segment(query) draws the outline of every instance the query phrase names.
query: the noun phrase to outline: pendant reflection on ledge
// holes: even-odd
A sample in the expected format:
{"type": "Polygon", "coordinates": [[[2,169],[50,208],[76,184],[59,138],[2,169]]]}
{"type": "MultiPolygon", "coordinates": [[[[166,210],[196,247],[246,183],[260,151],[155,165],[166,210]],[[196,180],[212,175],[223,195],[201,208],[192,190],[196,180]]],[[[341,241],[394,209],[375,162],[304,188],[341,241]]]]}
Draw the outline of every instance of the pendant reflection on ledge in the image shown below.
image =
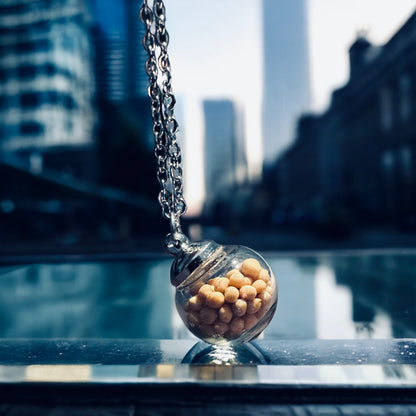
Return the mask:
{"type": "Polygon", "coordinates": [[[251,343],[246,343],[233,346],[223,345],[225,346],[210,345],[204,342],[200,341],[191,348],[182,360],[182,364],[220,365],[262,365],[267,364],[266,360],[262,353],[251,343]]]}

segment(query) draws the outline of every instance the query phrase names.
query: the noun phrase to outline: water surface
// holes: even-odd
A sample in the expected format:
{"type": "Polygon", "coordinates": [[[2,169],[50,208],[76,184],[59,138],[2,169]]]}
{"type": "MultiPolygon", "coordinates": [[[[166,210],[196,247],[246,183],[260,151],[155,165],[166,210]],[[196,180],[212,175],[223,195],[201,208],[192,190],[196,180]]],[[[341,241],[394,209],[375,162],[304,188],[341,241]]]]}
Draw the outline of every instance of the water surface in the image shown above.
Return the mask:
{"type": "MultiPolygon", "coordinates": [[[[53,264],[39,264],[4,267],[0,268],[0,338],[138,338],[183,339],[192,338],[177,315],[174,305],[174,291],[169,282],[170,259],[163,257],[120,261],[53,264]]],[[[278,279],[279,301],[276,314],[263,336],[268,339],[309,339],[318,338],[335,339],[416,337],[416,253],[374,252],[370,254],[362,253],[355,254],[340,253],[335,255],[280,256],[272,253],[265,255],[278,279]]]]}

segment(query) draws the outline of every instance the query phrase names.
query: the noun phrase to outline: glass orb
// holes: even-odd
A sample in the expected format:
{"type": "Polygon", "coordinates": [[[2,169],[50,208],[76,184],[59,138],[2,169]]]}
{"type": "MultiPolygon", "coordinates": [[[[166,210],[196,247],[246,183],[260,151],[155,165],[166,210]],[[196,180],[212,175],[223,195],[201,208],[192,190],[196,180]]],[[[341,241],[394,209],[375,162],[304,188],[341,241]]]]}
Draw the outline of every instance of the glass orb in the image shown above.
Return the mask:
{"type": "Polygon", "coordinates": [[[275,313],[278,296],[276,280],[270,267],[260,254],[244,246],[223,246],[211,241],[203,241],[196,243],[191,243],[175,258],[171,270],[171,282],[176,288],[175,302],[178,311],[187,328],[196,336],[205,342],[216,345],[237,345],[254,339],[266,328],[275,313]]]}

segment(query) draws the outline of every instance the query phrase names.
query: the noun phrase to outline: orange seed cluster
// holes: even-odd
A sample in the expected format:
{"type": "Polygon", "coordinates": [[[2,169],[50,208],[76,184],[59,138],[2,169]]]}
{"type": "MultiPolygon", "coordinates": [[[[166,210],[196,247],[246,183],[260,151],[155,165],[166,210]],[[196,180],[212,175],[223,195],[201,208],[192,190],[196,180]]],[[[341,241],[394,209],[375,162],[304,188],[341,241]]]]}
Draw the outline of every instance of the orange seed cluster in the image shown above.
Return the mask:
{"type": "Polygon", "coordinates": [[[216,336],[231,339],[239,337],[243,332],[255,326],[269,308],[272,300],[273,289],[268,271],[262,267],[256,259],[250,257],[242,263],[239,269],[234,269],[228,272],[226,276],[211,278],[207,284],[199,284],[191,289],[192,296],[185,305],[188,323],[206,337],[216,336]]]}

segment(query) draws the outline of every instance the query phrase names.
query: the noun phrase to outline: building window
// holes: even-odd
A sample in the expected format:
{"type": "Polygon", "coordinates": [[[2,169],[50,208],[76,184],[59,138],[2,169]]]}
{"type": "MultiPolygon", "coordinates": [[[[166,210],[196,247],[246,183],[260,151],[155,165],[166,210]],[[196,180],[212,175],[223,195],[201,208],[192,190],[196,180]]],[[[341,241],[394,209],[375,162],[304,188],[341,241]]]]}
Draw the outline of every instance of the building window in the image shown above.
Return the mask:
{"type": "Polygon", "coordinates": [[[38,135],[42,134],[44,130],[43,125],[37,122],[26,122],[21,124],[20,123],[19,129],[20,127],[20,134],[23,135],[38,135]]]}
{"type": "Polygon", "coordinates": [[[72,110],[76,108],[76,105],[74,100],[71,96],[67,95],[66,94],[63,98],[63,102],[64,106],[67,110],[72,110]]]}
{"type": "Polygon", "coordinates": [[[35,42],[34,47],[36,52],[45,52],[51,49],[50,41],[47,39],[40,39],[35,42]]]}
{"type": "Polygon", "coordinates": [[[72,120],[68,119],[70,120],[67,120],[66,125],[66,129],[68,133],[72,132],[73,128],[73,124],[72,120]]]}
{"type": "Polygon", "coordinates": [[[409,119],[411,112],[411,78],[409,74],[403,74],[400,76],[399,83],[400,98],[399,109],[400,118],[403,122],[409,119]]]}
{"type": "Polygon", "coordinates": [[[387,171],[391,171],[393,169],[395,162],[395,160],[394,155],[392,151],[385,151],[382,155],[381,161],[383,169],[383,170],[387,171]]]}
{"type": "Polygon", "coordinates": [[[0,109],[3,109],[7,107],[7,101],[8,101],[6,96],[0,96],[0,109]]]}
{"type": "Polygon", "coordinates": [[[75,50],[75,47],[74,38],[70,36],[67,34],[63,34],[61,40],[61,45],[64,50],[71,52],[75,50]]]}
{"type": "Polygon", "coordinates": [[[50,48],[50,43],[48,39],[38,39],[38,40],[22,42],[16,44],[15,48],[17,53],[20,54],[30,53],[35,52],[44,52],[49,50],[50,48]]]}
{"type": "Polygon", "coordinates": [[[24,54],[38,52],[44,52],[50,50],[50,44],[49,40],[45,39],[40,39],[40,40],[21,42],[17,43],[13,45],[1,45],[0,50],[3,54],[6,53],[10,53],[14,52],[18,54],[24,54]]]}
{"type": "Polygon", "coordinates": [[[47,76],[53,76],[57,71],[56,66],[50,63],[44,65],[43,70],[47,76]]]}
{"type": "Polygon", "coordinates": [[[24,79],[28,79],[35,78],[36,74],[36,66],[34,65],[26,65],[18,67],[18,74],[19,78],[24,79]]]}
{"type": "Polygon", "coordinates": [[[28,9],[28,5],[26,4],[14,4],[10,5],[1,5],[0,8],[0,14],[3,15],[11,15],[27,13],[28,9]]]}
{"type": "Polygon", "coordinates": [[[399,152],[400,158],[401,169],[405,179],[409,179],[411,177],[412,173],[412,152],[410,148],[406,146],[400,149],[400,154],[399,152]]]}
{"type": "Polygon", "coordinates": [[[11,78],[12,78],[13,75],[11,70],[6,68],[2,68],[1,70],[0,68],[0,82],[4,82],[11,78]]]}
{"type": "Polygon", "coordinates": [[[33,42],[23,42],[16,44],[16,52],[19,54],[27,53],[32,52],[35,50],[33,42]]]}
{"type": "Polygon", "coordinates": [[[31,172],[39,174],[43,171],[43,156],[39,153],[34,152],[36,153],[31,153],[29,157],[29,168],[31,172]]]}
{"type": "Polygon", "coordinates": [[[388,131],[392,128],[393,124],[393,102],[392,91],[390,87],[385,86],[381,89],[379,94],[380,106],[380,124],[383,131],[388,131]]]}
{"type": "Polygon", "coordinates": [[[40,105],[41,94],[39,93],[22,93],[20,97],[20,104],[22,108],[34,108],[40,105]]]}
{"type": "Polygon", "coordinates": [[[52,91],[46,91],[44,94],[44,102],[47,104],[57,104],[58,102],[58,95],[57,91],[56,91],[50,90],[52,91]]]}
{"type": "Polygon", "coordinates": [[[12,47],[8,44],[2,44],[4,45],[0,45],[0,54],[4,55],[13,51],[12,47]]]}

